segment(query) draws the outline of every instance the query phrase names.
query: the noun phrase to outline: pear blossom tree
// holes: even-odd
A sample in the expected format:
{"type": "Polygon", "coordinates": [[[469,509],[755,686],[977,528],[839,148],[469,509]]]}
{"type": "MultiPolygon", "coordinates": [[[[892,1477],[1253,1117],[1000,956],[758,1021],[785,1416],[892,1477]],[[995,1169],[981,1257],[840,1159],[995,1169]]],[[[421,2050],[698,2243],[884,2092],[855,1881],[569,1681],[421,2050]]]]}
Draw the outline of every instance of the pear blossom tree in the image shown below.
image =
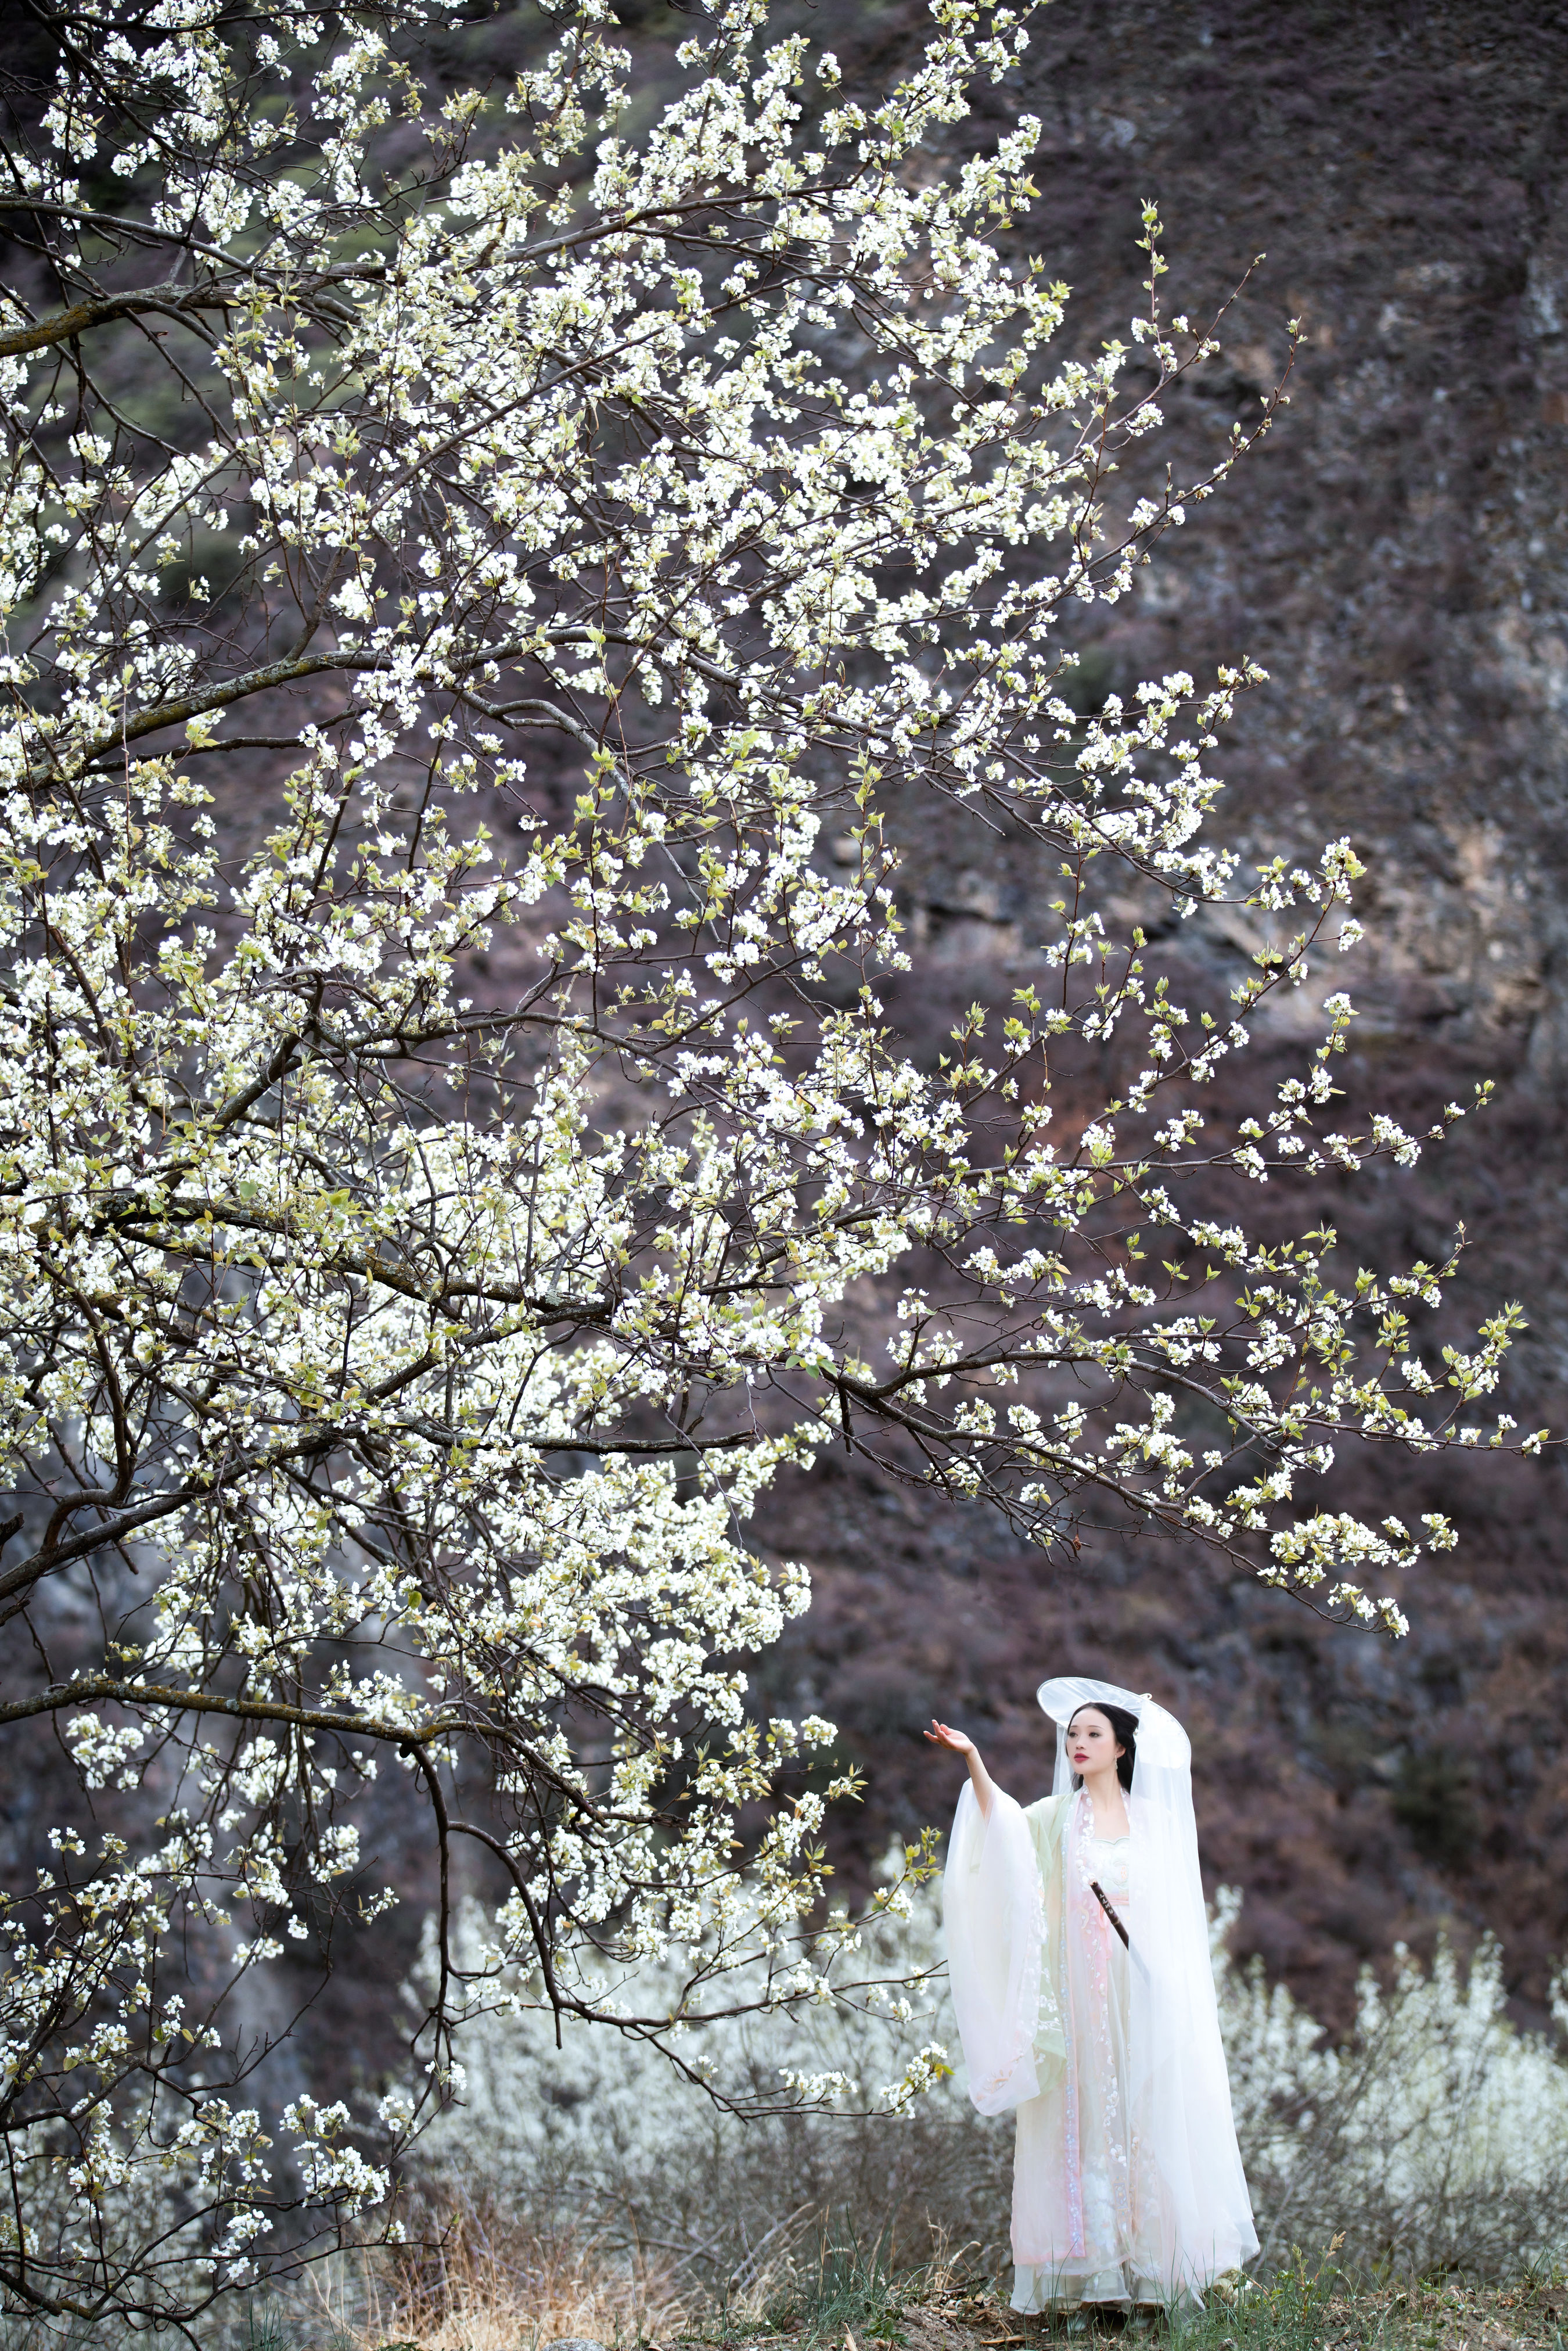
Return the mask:
{"type": "Polygon", "coordinates": [[[382,2221],[391,2167],[455,2085],[451,2030],[487,2001],[598,2020],[702,2080],[701,2020],[867,1992],[853,1919],[824,1917],[823,1807],[849,1788],[825,1722],[757,1719],[742,1666],[808,1604],[807,1573],[747,1543],[759,1493],[838,1445],[894,1477],[992,1505],[1051,1556],[1106,1519],[1194,1541],[1335,1615],[1400,1628],[1386,1573],[1452,1538],[1299,1502],[1346,1438],[1422,1452],[1516,1438],[1479,1416],[1518,1316],[1505,1309],[1465,1353],[1420,1343],[1443,1270],[1422,1264],[1337,1285],[1322,1223],[1284,1247],[1205,1216],[1213,1181],[1354,1173],[1419,1148],[1389,1117],[1339,1132],[1331,1081],[1352,1008],[1330,992],[1319,1042],[1234,1132],[1194,1107],[1267,1001],[1354,939],[1350,847],[1247,877],[1210,834],[1217,735],[1256,669],[1158,678],[1085,720],[1071,703],[1074,621],[1116,598],[1276,413],[1159,496],[1122,496],[1168,387],[1218,347],[1161,304],[1158,219],[1147,214],[1147,308],[1096,357],[1066,356],[1064,287],[999,254],[996,226],[1028,211],[1032,120],[972,158],[957,143],[971,85],[1014,64],[1027,11],[938,0],[927,46],[879,104],[845,98],[834,62],[742,0],[693,18],[659,120],[624,131],[627,64],[604,0],[564,0],[512,88],[426,97],[421,12],[71,0],[47,15],[56,81],[0,184],[14,266],[0,327],[5,711],[0,726],[0,1358],[5,1476],[3,1724],[21,1741],[53,1723],[109,1823],[61,1824],[48,1872],[5,1907],[0,2278],[14,2310],[188,2325],[217,2294],[382,2221]],[[424,1810],[441,1884],[429,2007],[379,2109],[261,2104],[245,1994],[290,1946],[389,1905],[360,1833],[371,1782],[402,1771],[424,1810]],[[926,800],[1023,829],[1062,872],[1008,1015],[973,1011],[936,1063],[898,1034],[885,998],[908,963],[891,809],[926,800]],[[1277,938],[1229,1004],[1189,1012],[1106,908],[1111,875],[1176,909],[1242,897],[1277,938]],[[507,1889],[477,1954],[452,1933],[454,1855],[482,1850],[507,1889]],[[1064,1054],[1115,1042],[1120,1095],[1052,1125],[1064,1054]],[[48,1604],[65,1593],[95,1611],[96,1661],[56,1670],[48,1604]],[[619,1995],[652,1965],[677,1985],[655,2013],[619,1995]],[[507,988],[474,995],[474,959],[504,946],[507,988]]]}

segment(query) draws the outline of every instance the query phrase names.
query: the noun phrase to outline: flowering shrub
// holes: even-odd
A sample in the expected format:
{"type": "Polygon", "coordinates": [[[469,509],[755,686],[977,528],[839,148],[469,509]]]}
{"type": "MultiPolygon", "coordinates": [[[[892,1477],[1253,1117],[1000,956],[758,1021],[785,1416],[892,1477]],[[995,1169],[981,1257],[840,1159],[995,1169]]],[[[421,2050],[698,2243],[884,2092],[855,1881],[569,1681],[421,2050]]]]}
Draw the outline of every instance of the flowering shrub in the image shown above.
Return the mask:
{"type": "MultiPolygon", "coordinates": [[[[1518,2032],[1506,2018],[1502,1952],[1488,1940],[1462,1974],[1449,1946],[1441,1943],[1427,1973],[1400,1947],[1387,1989],[1368,1970],[1360,1982],[1355,2025],[1341,2048],[1324,2048],[1320,2030],[1282,1986],[1267,1987],[1259,1962],[1243,1976],[1220,1958],[1220,2008],[1241,2141],[1260,2214],[1263,2260],[1285,2258],[1293,2242],[1314,2248],[1343,2232],[1348,2261],[1386,2263],[1417,2275],[1452,2266],[1495,2276],[1562,2262],[1568,2252],[1568,2068],[1562,2042],[1518,2032]]],[[[1553,2003],[1557,2034],[1568,2034],[1568,2010],[1560,1982],[1553,2003]]],[[[1239,1906],[1231,1896],[1219,1906],[1220,1935],[1239,1906]]]]}
{"type": "MultiPolygon", "coordinates": [[[[1070,704],[1073,616],[1116,598],[1246,445],[1240,427],[1206,476],[1120,504],[1116,467],[1158,430],[1160,393],[1216,345],[1164,308],[1152,212],[1147,310],[1092,360],[1058,352],[1065,289],[998,256],[990,230],[1029,204],[1033,122],[954,162],[971,80],[1004,75],[1025,38],[1017,10],[944,0],[903,81],[863,105],[799,36],[767,43],[763,0],[721,0],[679,51],[680,89],[634,137],[607,0],[575,0],[509,93],[423,94],[419,5],[320,20],[281,1],[64,0],[54,99],[0,202],[48,255],[0,304],[0,1444],[12,1489],[0,1624],[69,1604],[97,1651],[68,1677],[12,1629],[0,1722],[57,1722],[86,1791],[145,1794],[94,1844],[63,1827],[43,1882],[5,1911],[0,2277],[31,2311],[167,2324],[379,2206],[390,2162],[451,2088],[456,2021],[524,1981],[560,2027],[590,2019],[696,2075],[695,2022],[821,2000],[856,1964],[851,1923],[812,1943],[831,1726],[749,1719],[740,1666],[808,1602],[805,1569],[756,1557],[744,1529],[763,1485],[834,1443],[1071,1547],[1086,1511],[1180,1532],[1334,1612],[1399,1627],[1384,1575],[1451,1534],[1295,1505],[1344,1437],[1428,1450],[1510,1437],[1480,1416],[1517,1315],[1501,1311],[1469,1351],[1422,1343],[1440,1268],[1338,1273],[1326,1228],[1269,1247],[1200,1207],[1213,1170],[1257,1182],[1414,1159],[1420,1144],[1384,1115],[1343,1132],[1331,1080],[1352,1007],[1331,991],[1319,1045],[1229,1134],[1197,1105],[1261,1007],[1354,939],[1350,847],[1248,880],[1207,833],[1218,732],[1254,670],[1152,679],[1086,720],[1070,704]],[[407,1773],[438,1849],[442,1907],[413,2085],[358,2117],[297,2095],[276,2126],[250,2083],[258,1972],[393,1901],[360,1842],[370,1782],[407,1773]],[[880,990],[905,967],[888,810],[896,797],[1021,828],[1061,869],[1010,1013],[971,1012],[932,1068],[890,1029],[880,990]],[[1174,913],[1242,895],[1269,935],[1232,1002],[1188,1009],[1108,913],[1113,872],[1174,913]],[[457,1953],[447,1899],[454,1839],[483,1846],[510,1887],[482,1943],[457,1953]],[[1051,1123],[1064,1051],[1116,1041],[1132,1075],[1090,1118],[1051,1123]],[[500,940],[521,984],[476,1002],[466,974],[500,940]]],[[[768,2074],[768,2102],[826,2095],[832,2054],[768,2074]]]]}
{"type": "MultiPolygon", "coordinates": [[[[415,2158],[421,2199],[439,2209],[452,2194],[475,2197],[543,2235],[568,2228],[594,2236],[607,2264],[655,2248],[677,2266],[677,2285],[691,2294],[744,2295],[770,2278],[830,2209],[865,2227],[870,2242],[891,2218],[903,2248],[924,2249],[927,2210],[949,2223],[966,2215],[965,2237],[1005,2231],[1012,2141],[980,2126],[950,2068],[936,1897],[928,1887],[911,1896],[908,1919],[875,1915],[859,1931],[866,1991],[781,2014],[741,2016],[708,2029],[701,2043],[712,2096],[683,2081],[650,2050],[631,2050],[575,2021],[565,2025],[559,2049],[547,2017],[523,2001],[510,2015],[490,2007],[456,2035],[465,2082],[463,2099],[431,2124],[415,2158]],[[788,2084],[810,2087],[810,2107],[783,2105],[777,2093],[788,2084]]],[[[636,1984],[637,2003],[651,2009],[679,1991],[679,1973],[663,1969],[636,1984]]]]}

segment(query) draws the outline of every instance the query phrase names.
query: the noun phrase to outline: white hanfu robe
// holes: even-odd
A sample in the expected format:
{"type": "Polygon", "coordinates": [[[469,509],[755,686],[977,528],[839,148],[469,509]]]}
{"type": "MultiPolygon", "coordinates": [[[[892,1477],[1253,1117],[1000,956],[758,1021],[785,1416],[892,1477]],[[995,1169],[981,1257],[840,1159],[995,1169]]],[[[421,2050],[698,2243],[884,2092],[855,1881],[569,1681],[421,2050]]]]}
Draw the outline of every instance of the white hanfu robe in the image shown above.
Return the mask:
{"type": "Polygon", "coordinates": [[[943,1888],[950,1984],[975,2104],[984,2115],[1017,2109],[1012,2237],[1015,2271],[1013,2307],[1024,2313],[1078,2304],[1171,2304],[1249,2259],[1258,2245],[1233,2126],[1193,1836],[1187,1854],[1179,1811],[1128,1795],[1129,1836],[1100,1841],[1085,1793],[1058,1794],[1023,1809],[997,1791],[988,1820],[967,1785],[959,1804],[943,1888]],[[1116,1906],[1131,1939],[1130,1956],[1090,1887],[1096,1880],[1116,1906]]]}

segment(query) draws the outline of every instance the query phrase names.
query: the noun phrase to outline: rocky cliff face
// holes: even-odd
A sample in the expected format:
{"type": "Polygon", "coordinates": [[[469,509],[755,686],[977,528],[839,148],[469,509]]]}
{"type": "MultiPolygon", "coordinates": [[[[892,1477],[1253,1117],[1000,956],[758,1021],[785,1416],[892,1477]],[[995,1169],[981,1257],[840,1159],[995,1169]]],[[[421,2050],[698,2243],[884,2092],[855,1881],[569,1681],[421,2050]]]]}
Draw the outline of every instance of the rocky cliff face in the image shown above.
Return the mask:
{"type": "Polygon", "coordinates": [[[1271,443],[1180,549],[1128,636],[1143,656],[1246,644],[1272,670],[1274,689],[1248,713],[1231,766],[1245,821],[1314,838],[1325,825],[1350,831],[1379,855],[1374,906],[1379,977],[1428,1045],[1478,1041],[1554,1086],[1563,1072],[1563,816],[1568,651],[1563,632],[1565,451],[1568,447],[1568,17],[1554,9],[1207,6],[1088,8],[1070,0],[1046,11],[1018,97],[1044,121],[1038,240],[1108,332],[1132,288],[1134,198],[1158,194],[1171,242],[1173,287],[1197,315],[1261,252],[1265,255],[1226,326],[1227,357],[1179,421],[1183,442],[1199,442],[1205,405],[1225,417],[1281,371],[1288,315],[1302,317],[1309,338],[1292,381],[1293,408],[1271,443]]]}
{"type": "MultiPolygon", "coordinates": [[[[1080,350],[1121,330],[1137,303],[1139,199],[1157,196],[1167,225],[1171,306],[1200,318],[1265,254],[1220,331],[1227,346],[1167,412],[1183,459],[1210,455],[1285,366],[1291,316],[1305,325],[1287,410],[1261,450],[1166,549],[1150,586],[1084,644],[1091,691],[1251,652],[1272,674],[1226,744],[1227,826],[1249,850],[1301,852],[1348,832],[1371,866],[1360,906],[1369,936],[1344,975],[1363,1010],[1352,1093],[1417,1113],[1496,1073],[1498,1106],[1415,1174],[1318,1200],[1362,1263],[1442,1254],[1460,1220],[1470,1244],[1454,1295],[1470,1311],[1518,1295],[1531,1317],[1508,1408],[1560,1424],[1568,1307],[1561,1249],[1568,1030],[1568,11],[1547,5],[1265,5],[1251,0],[1054,0],[1017,74],[984,96],[974,135],[1038,114],[1040,206],[1012,234],[1075,287],[1068,338],[1080,350]]],[[[765,1677],[776,1696],[819,1701],[871,1774],[850,1865],[951,1802],[950,1770],[917,1742],[933,1707],[971,1727],[1006,1782],[1036,1793],[1050,1763],[1032,1687],[1044,1671],[1080,1668],[1159,1690],[1194,1726],[1207,1867],[1247,1890],[1241,1936],[1327,2016],[1342,2015],[1355,1966],[1403,1937],[1502,1935],[1521,2015],[1539,2016],[1552,1959],[1568,1949],[1568,1656],[1563,1472],[1542,1464],[1341,1465],[1351,1491],[1390,1510],[1450,1509],[1462,1548],[1406,1596],[1415,1629],[1399,1647],[1322,1627],[1292,1604],[1178,1556],[1109,1549],[1065,1581],[1013,1548],[1003,1531],[872,1489],[837,1460],[772,1499],[767,1540],[815,1562],[818,1599],[765,1677]]],[[[944,831],[909,837],[907,872],[920,967],[907,1017],[941,1024],[950,1005],[1003,993],[1036,885],[1008,848],[944,831]]],[[[916,12],[821,10],[812,25],[859,79],[885,74],[919,35],[916,12]]],[[[1217,977],[1249,946],[1245,925],[1219,918],[1177,943],[1185,961],[1217,977]]]]}

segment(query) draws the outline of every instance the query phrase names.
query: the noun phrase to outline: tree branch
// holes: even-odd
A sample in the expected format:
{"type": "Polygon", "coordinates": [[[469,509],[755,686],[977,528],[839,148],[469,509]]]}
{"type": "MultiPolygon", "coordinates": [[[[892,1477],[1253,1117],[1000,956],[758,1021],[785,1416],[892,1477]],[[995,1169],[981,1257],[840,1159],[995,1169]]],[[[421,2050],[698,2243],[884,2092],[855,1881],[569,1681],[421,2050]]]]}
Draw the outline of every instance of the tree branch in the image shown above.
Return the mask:
{"type": "Polygon", "coordinates": [[[231,308],[234,295],[197,292],[171,282],[87,301],[25,326],[0,331],[0,357],[16,356],[75,340],[94,327],[133,314],[154,313],[179,319],[188,312],[231,308]]]}

